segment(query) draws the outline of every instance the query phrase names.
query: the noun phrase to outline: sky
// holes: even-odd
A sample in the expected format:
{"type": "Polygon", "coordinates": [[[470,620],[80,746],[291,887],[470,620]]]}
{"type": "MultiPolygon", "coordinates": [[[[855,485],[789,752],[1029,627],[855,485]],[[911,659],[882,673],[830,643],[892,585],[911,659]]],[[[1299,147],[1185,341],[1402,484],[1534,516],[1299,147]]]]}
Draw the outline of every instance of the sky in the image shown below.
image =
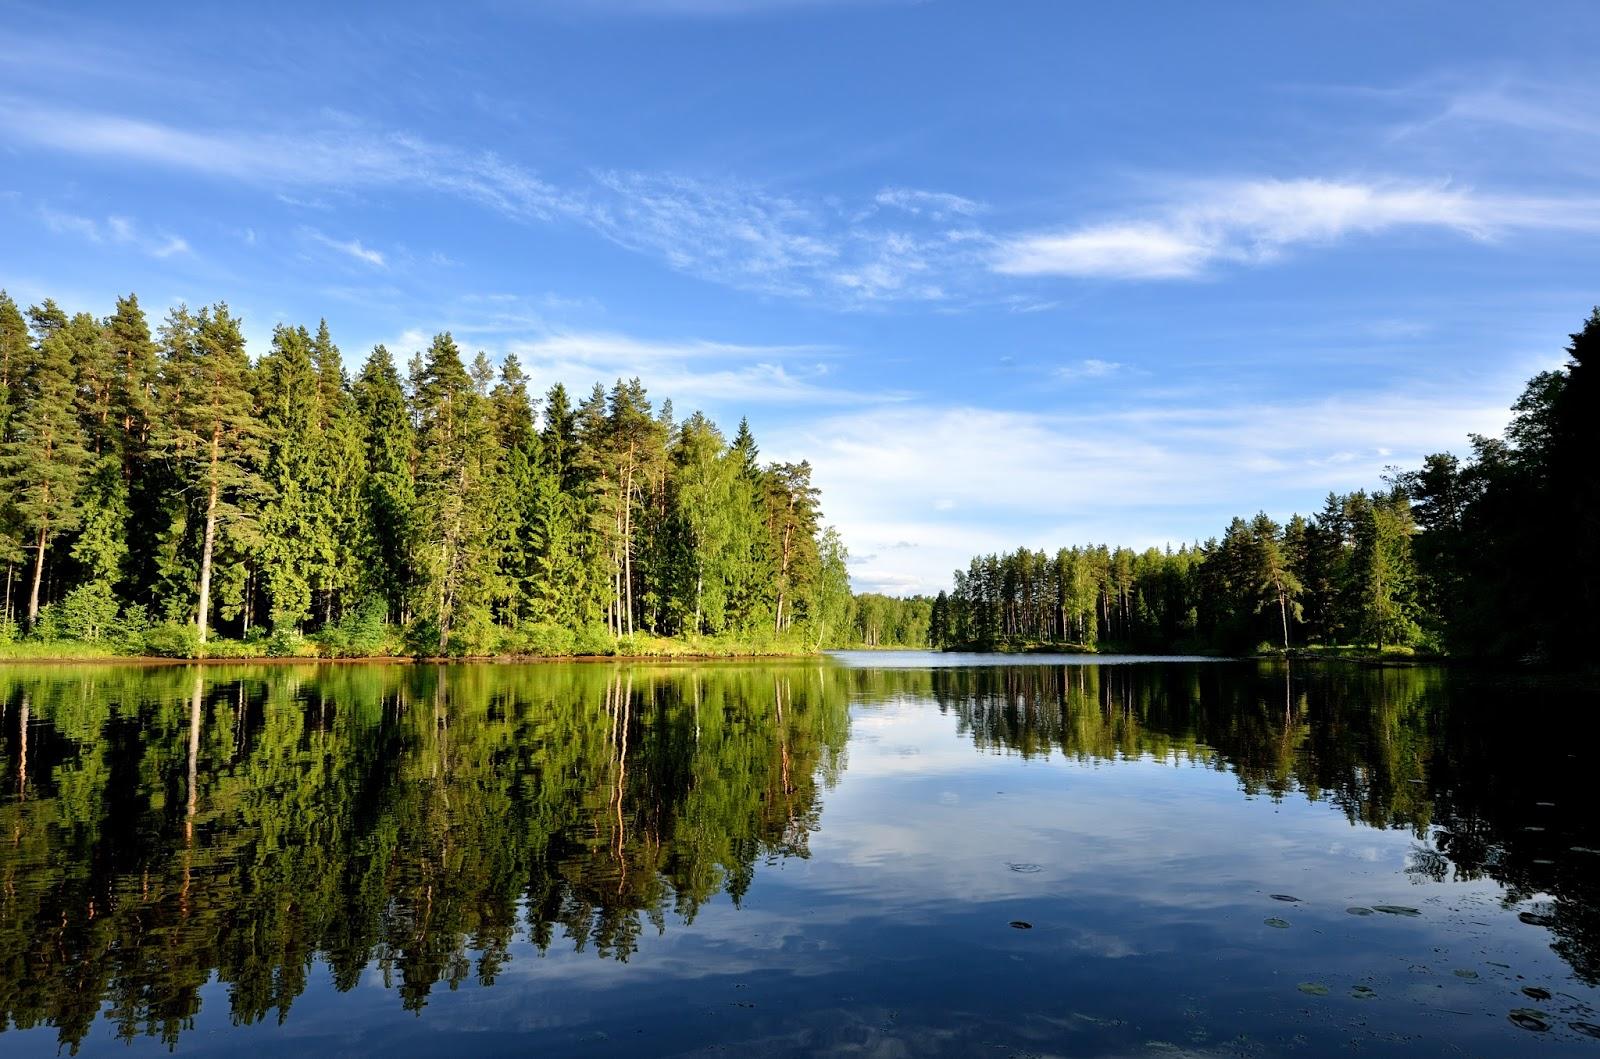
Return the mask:
{"type": "Polygon", "coordinates": [[[228,302],[260,354],[276,324],[326,321],[353,371],[377,342],[403,358],[445,329],[469,352],[516,353],[539,390],[637,376],[681,415],[703,409],[730,433],[746,415],[766,460],[811,460],[826,519],[844,534],[857,590],[936,591],[976,552],[1098,543],[1172,547],[1218,535],[1235,514],[1313,512],[1327,493],[1379,485],[1384,471],[1501,431],[1523,379],[1551,366],[1600,294],[1600,13],[1593,3],[1088,4],[887,0],[461,0],[453,5],[0,3],[0,285],[24,305],[53,296],[66,310],[110,314],[117,295],[136,290],[155,324],[174,305],[228,302]]]}

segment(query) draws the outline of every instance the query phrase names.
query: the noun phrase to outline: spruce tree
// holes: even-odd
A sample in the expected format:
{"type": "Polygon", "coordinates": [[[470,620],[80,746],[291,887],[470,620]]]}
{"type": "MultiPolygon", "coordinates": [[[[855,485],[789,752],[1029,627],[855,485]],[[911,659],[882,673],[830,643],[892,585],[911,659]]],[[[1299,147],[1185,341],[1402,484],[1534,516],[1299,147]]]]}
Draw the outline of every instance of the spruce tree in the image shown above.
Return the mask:
{"type": "Polygon", "coordinates": [[[414,474],[415,444],[412,422],[399,374],[387,349],[381,345],[374,347],[354,387],[358,419],[364,431],[363,448],[366,472],[362,485],[368,530],[362,540],[366,551],[363,567],[369,588],[386,602],[391,619],[403,622],[407,619],[407,596],[411,584],[410,547],[415,500],[414,474]]]}

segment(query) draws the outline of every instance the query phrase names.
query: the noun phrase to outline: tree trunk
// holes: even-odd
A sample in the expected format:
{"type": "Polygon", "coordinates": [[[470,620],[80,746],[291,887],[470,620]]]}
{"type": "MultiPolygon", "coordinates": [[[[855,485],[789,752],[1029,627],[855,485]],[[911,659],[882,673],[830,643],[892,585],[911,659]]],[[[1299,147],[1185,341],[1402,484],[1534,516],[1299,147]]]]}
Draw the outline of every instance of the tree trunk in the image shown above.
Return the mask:
{"type": "Polygon", "coordinates": [[[216,509],[218,497],[218,484],[214,468],[208,493],[199,588],[199,598],[197,618],[198,639],[200,644],[206,644],[208,633],[210,593],[216,526],[216,509]]]}
{"type": "Polygon", "coordinates": [[[1286,600],[1284,594],[1280,591],[1279,595],[1280,611],[1280,616],[1282,624],[1283,642],[1284,649],[1287,652],[1289,645],[1286,611],[1286,600]]]}
{"type": "Polygon", "coordinates": [[[697,634],[701,631],[700,627],[701,623],[701,607],[703,588],[703,573],[697,572],[694,619],[693,626],[693,631],[697,634]]]}
{"type": "Polygon", "coordinates": [[[48,532],[46,526],[41,525],[37,536],[35,568],[32,580],[28,614],[28,622],[30,629],[36,624],[40,606],[39,602],[41,582],[47,544],[48,532]]]}

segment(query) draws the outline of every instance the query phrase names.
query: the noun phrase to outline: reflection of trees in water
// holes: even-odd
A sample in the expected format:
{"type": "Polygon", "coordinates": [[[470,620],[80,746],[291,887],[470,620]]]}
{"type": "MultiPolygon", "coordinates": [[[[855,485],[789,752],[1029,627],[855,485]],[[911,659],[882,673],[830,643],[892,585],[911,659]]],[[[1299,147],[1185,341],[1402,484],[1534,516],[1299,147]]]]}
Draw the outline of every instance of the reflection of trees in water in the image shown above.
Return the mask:
{"type": "Polygon", "coordinates": [[[1418,880],[1489,878],[1504,887],[1508,907],[1547,894],[1534,913],[1547,917],[1556,950],[1586,982],[1600,985],[1600,821],[1591,810],[1594,794],[1586,775],[1592,689],[1526,679],[1499,679],[1418,668],[1378,669],[1348,666],[1264,667],[1166,666],[1030,666],[937,670],[921,673],[927,691],[981,750],[1104,761],[1141,758],[1197,765],[1233,773],[1244,792],[1282,798],[1295,793],[1338,806],[1353,823],[1410,830],[1417,838],[1407,871],[1418,880]]]}
{"type": "Polygon", "coordinates": [[[81,1041],[105,998],[122,1035],[155,1034],[174,1042],[199,1009],[198,991],[214,971],[227,984],[236,1022],[285,1017],[319,957],[343,990],[374,965],[410,1008],[422,1007],[435,983],[493,982],[519,929],[541,949],[560,943],[626,960],[646,922],[661,931],[673,914],[686,922],[719,891],[741,899],[761,859],[805,855],[823,784],[834,781],[847,731],[846,696],[838,670],[806,666],[627,669],[606,666],[97,668],[59,679],[37,669],[0,673],[0,758],[8,771],[0,816],[0,1010],[15,1026],[56,1025],[64,1042],[81,1041]]]}
{"type": "Polygon", "coordinates": [[[643,931],[689,920],[719,892],[741,901],[763,860],[806,855],[825,787],[842,771],[849,701],[933,700],[980,753],[1059,754],[1087,762],[1147,758],[1230,772],[1247,793],[1327,801],[1364,826],[1408,829],[1417,839],[1410,870],[1419,878],[1494,878],[1511,902],[1544,893],[1557,950],[1588,981],[1600,980],[1600,855],[1572,851],[1600,847],[1584,778],[1581,692],[1426,671],[1236,666],[1037,666],[897,671],[786,664],[639,668],[580,666],[83,667],[59,676],[35,667],[0,671],[0,1012],[17,1026],[56,1025],[64,1042],[81,1041],[105,1000],[121,1034],[177,1038],[199,1010],[199,990],[214,973],[226,984],[236,1022],[286,1017],[318,958],[341,990],[375,967],[408,1008],[421,1008],[437,983],[494,982],[520,932],[542,950],[558,944],[626,961],[643,931]]]}

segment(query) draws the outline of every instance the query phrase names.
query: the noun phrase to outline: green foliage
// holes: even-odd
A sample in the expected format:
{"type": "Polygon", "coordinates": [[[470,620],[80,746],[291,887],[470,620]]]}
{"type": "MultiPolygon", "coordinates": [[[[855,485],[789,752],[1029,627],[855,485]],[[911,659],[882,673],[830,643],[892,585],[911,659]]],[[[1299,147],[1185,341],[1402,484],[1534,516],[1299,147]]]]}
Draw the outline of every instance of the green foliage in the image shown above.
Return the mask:
{"type": "Polygon", "coordinates": [[[143,635],[143,652],[156,656],[175,658],[194,658],[199,656],[201,644],[197,627],[190,623],[165,622],[151,628],[143,635]]]}
{"type": "Polygon", "coordinates": [[[677,422],[668,401],[655,406],[637,378],[599,386],[575,409],[561,385],[550,388],[539,411],[519,362],[464,355],[449,334],[439,334],[403,375],[386,349],[376,347],[352,382],[327,326],[280,325],[257,361],[246,351],[242,323],[224,304],[171,310],[154,338],[136,296],[121,297],[107,320],[68,315],[49,300],[24,312],[0,291],[0,558],[8,576],[0,621],[22,616],[34,642],[114,643],[141,651],[143,625],[118,621],[135,600],[156,620],[155,650],[176,655],[197,654],[166,626],[192,622],[205,653],[352,656],[371,654],[615,653],[619,637],[787,635],[802,630],[829,641],[849,606],[837,563],[826,577],[819,561],[817,495],[805,463],[761,468],[747,422],[731,443],[699,412],[677,422]]]}

